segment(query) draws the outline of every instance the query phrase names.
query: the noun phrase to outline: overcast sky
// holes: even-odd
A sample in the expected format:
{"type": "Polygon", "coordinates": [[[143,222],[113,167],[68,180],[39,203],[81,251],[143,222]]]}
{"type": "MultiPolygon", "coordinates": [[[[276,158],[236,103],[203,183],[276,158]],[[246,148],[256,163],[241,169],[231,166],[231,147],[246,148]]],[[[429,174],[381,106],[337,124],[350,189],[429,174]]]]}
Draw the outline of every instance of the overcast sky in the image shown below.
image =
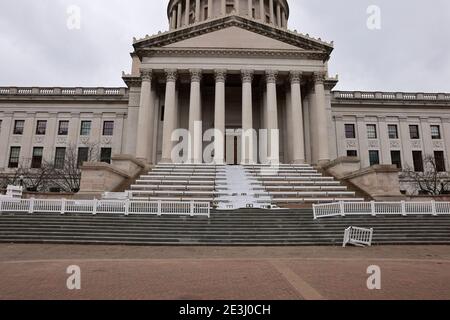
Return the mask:
{"type": "MultiPolygon", "coordinates": [[[[121,72],[130,70],[131,61],[129,55],[132,50],[132,38],[167,30],[166,6],[169,0],[24,0],[4,1],[0,3],[0,86],[123,86],[121,72]],[[71,4],[81,7],[81,29],[69,30],[67,26],[67,9],[71,4]]],[[[330,63],[330,74],[339,74],[340,82],[337,89],[346,90],[421,91],[430,92],[450,92],[450,0],[426,0],[290,0],[290,13],[289,28],[329,41],[334,40],[335,48],[330,63]],[[377,5],[381,10],[381,30],[370,30],[367,26],[367,8],[371,5],[377,5]]]]}

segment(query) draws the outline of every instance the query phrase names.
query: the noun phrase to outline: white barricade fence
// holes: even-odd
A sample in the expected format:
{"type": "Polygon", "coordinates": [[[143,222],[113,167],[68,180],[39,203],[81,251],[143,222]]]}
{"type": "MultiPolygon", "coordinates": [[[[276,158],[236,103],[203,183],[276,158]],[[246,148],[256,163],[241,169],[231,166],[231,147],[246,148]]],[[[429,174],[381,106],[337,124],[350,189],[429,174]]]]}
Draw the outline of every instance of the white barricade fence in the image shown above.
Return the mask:
{"type": "Polygon", "coordinates": [[[9,185],[7,186],[6,195],[0,197],[3,198],[11,198],[18,199],[22,198],[23,192],[23,187],[19,186],[9,185]]]}
{"type": "Polygon", "coordinates": [[[356,227],[350,227],[345,230],[344,236],[343,247],[345,247],[349,244],[357,246],[370,246],[372,245],[373,235],[373,228],[369,229],[356,227]]]}
{"type": "Polygon", "coordinates": [[[186,202],[146,201],[118,200],[74,200],[60,199],[56,200],[40,199],[27,199],[5,198],[0,198],[0,213],[56,213],[60,214],[71,213],[87,214],[134,215],[171,215],[210,216],[211,207],[209,202],[186,202]]]}
{"type": "Polygon", "coordinates": [[[313,205],[314,219],[328,217],[354,215],[369,215],[373,216],[382,215],[400,215],[404,216],[413,215],[431,215],[435,216],[440,215],[450,215],[450,202],[437,202],[433,201],[429,202],[408,202],[404,201],[398,202],[342,202],[313,205]]]}

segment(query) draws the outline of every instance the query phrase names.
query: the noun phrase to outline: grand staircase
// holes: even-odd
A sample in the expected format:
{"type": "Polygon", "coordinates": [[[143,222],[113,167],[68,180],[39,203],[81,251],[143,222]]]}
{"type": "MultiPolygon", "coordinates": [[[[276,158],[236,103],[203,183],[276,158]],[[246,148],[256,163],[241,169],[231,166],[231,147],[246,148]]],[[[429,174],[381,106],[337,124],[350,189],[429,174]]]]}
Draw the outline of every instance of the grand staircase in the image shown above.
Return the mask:
{"type": "Polygon", "coordinates": [[[241,208],[270,208],[274,206],[289,208],[296,208],[300,206],[310,207],[314,203],[323,203],[339,201],[361,201],[365,199],[355,197],[355,192],[349,190],[338,181],[331,177],[325,177],[310,165],[281,165],[274,167],[263,165],[255,165],[233,166],[198,164],[159,164],[146,174],[141,176],[131,187],[130,193],[132,198],[136,200],[192,201],[210,202],[212,206],[225,210],[231,210],[241,208]]]}
{"type": "Polygon", "coordinates": [[[374,228],[374,244],[450,244],[450,216],[418,216],[404,217],[400,216],[386,217],[359,216],[328,218],[313,220],[312,210],[280,211],[240,210],[238,212],[214,212],[210,218],[165,216],[141,216],[69,215],[65,216],[44,214],[35,215],[21,214],[0,214],[0,242],[13,243],[57,243],[92,244],[166,245],[215,245],[220,246],[233,245],[264,246],[341,245],[345,228],[352,226],[374,228]]]}

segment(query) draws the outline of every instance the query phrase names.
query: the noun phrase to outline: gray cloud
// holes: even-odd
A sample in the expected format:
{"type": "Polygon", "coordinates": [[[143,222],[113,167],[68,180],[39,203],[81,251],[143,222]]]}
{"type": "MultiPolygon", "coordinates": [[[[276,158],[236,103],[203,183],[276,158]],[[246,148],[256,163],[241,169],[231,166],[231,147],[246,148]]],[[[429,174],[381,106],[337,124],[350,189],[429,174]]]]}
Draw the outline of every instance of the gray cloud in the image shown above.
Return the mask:
{"type": "MultiPolygon", "coordinates": [[[[0,2],[0,86],[122,86],[121,71],[129,71],[131,62],[130,57],[132,38],[156,33],[167,28],[166,7],[168,0],[15,0],[14,2],[4,1],[0,2]],[[66,8],[74,3],[82,9],[82,30],[69,31],[66,26],[66,8]]],[[[421,0],[341,0],[291,0],[290,28],[328,41],[335,40],[335,49],[330,64],[330,74],[339,74],[340,82],[337,89],[346,90],[427,91],[449,92],[450,62],[450,2],[446,0],[425,1],[421,0]],[[382,17],[382,30],[372,31],[366,27],[366,8],[371,4],[380,6],[382,17]]]]}

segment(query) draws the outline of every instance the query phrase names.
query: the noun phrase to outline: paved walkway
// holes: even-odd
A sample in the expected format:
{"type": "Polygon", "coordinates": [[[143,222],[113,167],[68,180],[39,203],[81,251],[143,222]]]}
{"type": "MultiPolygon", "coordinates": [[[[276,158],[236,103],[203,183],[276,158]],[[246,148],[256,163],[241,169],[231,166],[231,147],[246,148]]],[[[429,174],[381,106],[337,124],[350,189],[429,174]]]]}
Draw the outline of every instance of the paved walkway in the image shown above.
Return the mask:
{"type": "Polygon", "coordinates": [[[335,248],[329,247],[248,248],[196,247],[138,247],[104,246],[34,245],[0,245],[0,299],[245,299],[446,299],[450,299],[450,247],[442,246],[414,247],[335,248]],[[67,290],[67,266],[76,265],[81,268],[81,290],[67,290]],[[381,267],[381,290],[367,290],[367,268],[372,265],[381,267]]]}

